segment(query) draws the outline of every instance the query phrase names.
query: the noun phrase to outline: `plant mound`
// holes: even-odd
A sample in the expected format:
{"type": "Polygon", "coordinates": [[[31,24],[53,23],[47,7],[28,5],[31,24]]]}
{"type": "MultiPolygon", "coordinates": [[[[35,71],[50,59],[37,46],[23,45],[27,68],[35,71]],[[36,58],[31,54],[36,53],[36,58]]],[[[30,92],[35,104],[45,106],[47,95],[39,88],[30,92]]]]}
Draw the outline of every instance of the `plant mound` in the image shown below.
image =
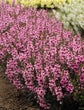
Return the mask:
{"type": "Polygon", "coordinates": [[[70,98],[71,97],[76,101],[82,103],[80,104],[84,104],[84,44],[81,40],[80,34],[73,36],[71,32],[66,32],[68,31],[63,30],[61,22],[57,22],[56,20],[52,18],[48,18],[46,11],[41,9],[42,10],[38,11],[34,8],[28,8],[30,9],[23,8],[19,5],[13,6],[11,6],[2,2],[0,5],[0,65],[6,67],[5,74],[8,74],[7,75],[9,79],[18,89],[25,90],[25,89],[32,94],[42,108],[48,109],[51,107],[59,106],[60,104],[62,105],[66,97],[70,98]]]}

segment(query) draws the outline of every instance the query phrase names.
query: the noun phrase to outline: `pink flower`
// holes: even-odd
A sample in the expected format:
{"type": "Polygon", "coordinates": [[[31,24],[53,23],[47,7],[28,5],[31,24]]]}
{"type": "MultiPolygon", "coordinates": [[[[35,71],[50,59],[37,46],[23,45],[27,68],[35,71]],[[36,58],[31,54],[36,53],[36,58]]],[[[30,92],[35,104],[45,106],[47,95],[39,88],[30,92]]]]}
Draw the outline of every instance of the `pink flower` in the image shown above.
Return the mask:
{"type": "Polygon", "coordinates": [[[77,87],[81,88],[80,89],[80,93],[84,86],[84,44],[81,40],[79,36],[80,35],[73,36],[73,34],[62,29],[62,24],[61,22],[57,22],[56,20],[52,18],[48,18],[46,11],[42,9],[42,10],[38,11],[34,8],[35,9],[31,8],[26,9],[25,6],[23,9],[20,5],[12,6],[4,3],[2,4],[1,2],[0,7],[0,31],[1,29],[0,36],[0,64],[2,67],[4,63],[6,67],[5,75],[6,73],[11,82],[19,89],[23,89],[26,87],[30,91],[32,91],[39,105],[45,109],[49,109],[49,108],[51,104],[46,102],[45,99],[45,95],[47,95],[47,92],[51,92],[52,96],[57,96],[57,101],[61,104],[65,95],[69,96],[73,95],[76,90],[77,87]],[[75,79],[76,87],[75,87],[73,83],[75,79]]]}

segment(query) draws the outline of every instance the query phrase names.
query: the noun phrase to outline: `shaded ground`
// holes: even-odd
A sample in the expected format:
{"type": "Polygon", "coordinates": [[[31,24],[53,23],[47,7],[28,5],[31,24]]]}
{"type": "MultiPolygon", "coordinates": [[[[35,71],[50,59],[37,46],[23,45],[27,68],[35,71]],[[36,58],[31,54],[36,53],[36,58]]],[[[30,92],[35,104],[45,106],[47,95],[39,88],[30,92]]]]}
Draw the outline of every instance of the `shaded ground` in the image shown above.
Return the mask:
{"type": "Polygon", "coordinates": [[[6,75],[0,73],[0,110],[41,110],[37,107],[32,105],[32,102],[25,101],[27,100],[25,99],[23,93],[21,96],[20,94],[16,87],[12,85],[8,79],[7,80],[6,75]]]}
{"type": "Polygon", "coordinates": [[[47,13],[48,17],[52,17],[55,18],[55,16],[52,11],[51,9],[47,9],[47,13]]]}

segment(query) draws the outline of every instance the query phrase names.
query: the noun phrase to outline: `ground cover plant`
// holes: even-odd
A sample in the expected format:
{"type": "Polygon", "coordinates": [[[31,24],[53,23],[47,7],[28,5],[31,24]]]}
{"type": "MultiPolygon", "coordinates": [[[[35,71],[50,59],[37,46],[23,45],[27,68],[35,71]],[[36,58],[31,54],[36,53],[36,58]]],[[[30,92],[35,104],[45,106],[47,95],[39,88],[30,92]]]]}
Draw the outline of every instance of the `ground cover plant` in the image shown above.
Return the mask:
{"type": "MultiPolygon", "coordinates": [[[[10,3],[8,4],[12,4],[12,2],[15,2],[15,4],[19,3],[23,6],[30,7],[41,8],[39,7],[44,8],[52,8],[59,7],[59,4],[64,4],[65,2],[69,3],[73,0],[5,0],[3,1],[10,3]]],[[[1,1],[3,0],[0,0],[1,1]]]]}
{"type": "MultiPolygon", "coordinates": [[[[73,36],[73,34],[72,33],[67,31],[62,28],[62,22],[57,22],[56,19],[50,18],[48,18],[46,11],[42,9],[38,11],[37,10],[36,8],[23,8],[21,5],[11,6],[2,2],[0,5],[0,66],[5,66],[5,75],[6,73],[9,79],[17,88],[21,90],[25,90],[32,95],[39,105],[45,109],[49,109],[53,108],[53,110],[54,110],[58,107],[62,110],[62,105],[63,107],[65,103],[66,105],[67,99],[69,102],[73,101],[75,106],[78,102],[80,106],[84,106],[84,42],[81,41],[81,37],[80,34],[73,36]]],[[[70,108],[71,106],[68,107],[73,110],[75,110],[75,108],[70,108]]]]}
{"type": "Polygon", "coordinates": [[[69,29],[74,32],[76,33],[80,32],[81,34],[84,30],[84,0],[74,0],[70,3],[64,3],[62,6],[61,3],[59,7],[60,11],[58,12],[55,10],[53,10],[54,13],[57,19],[62,21],[65,29],[69,29]]]}

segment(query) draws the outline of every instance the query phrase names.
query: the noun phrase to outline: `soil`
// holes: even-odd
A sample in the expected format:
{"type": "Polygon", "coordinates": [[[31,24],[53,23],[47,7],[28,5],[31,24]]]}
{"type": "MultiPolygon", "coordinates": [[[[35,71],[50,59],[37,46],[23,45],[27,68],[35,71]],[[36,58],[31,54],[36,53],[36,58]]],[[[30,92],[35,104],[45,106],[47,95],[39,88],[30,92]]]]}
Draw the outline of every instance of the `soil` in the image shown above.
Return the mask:
{"type": "Polygon", "coordinates": [[[33,106],[33,103],[32,102],[28,102],[24,97],[24,95],[20,93],[14,85],[13,86],[9,80],[8,80],[6,75],[1,73],[0,74],[0,110],[39,110],[41,109],[37,106],[33,106]]]}
{"type": "Polygon", "coordinates": [[[55,16],[52,11],[51,9],[47,9],[46,8],[48,17],[56,18],[55,17],[55,16]]]}

